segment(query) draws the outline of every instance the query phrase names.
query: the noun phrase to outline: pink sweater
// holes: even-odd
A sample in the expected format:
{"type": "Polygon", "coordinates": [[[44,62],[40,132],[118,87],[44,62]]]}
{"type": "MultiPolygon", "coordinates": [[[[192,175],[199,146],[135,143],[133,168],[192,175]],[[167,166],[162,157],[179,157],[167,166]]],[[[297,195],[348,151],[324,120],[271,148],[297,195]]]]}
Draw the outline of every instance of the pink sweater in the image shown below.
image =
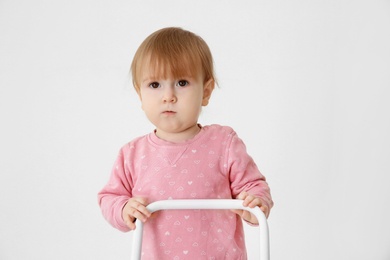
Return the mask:
{"type": "MultiPolygon", "coordinates": [[[[103,189],[98,193],[99,204],[104,216],[111,225],[122,231],[129,231],[122,218],[121,211],[128,199],[132,197],[145,197],[150,202],[168,199],[213,199],[217,198],[226,199],[234,198],[242,191],[247,191],[252,194],[261,197],[270,208],[273,204],[268,184],[251,157],[247,154],[245,145],[242,141],[230,127],[217,125],[203,126],[201,130],[194,138],[183,143],[171,143],[160,139],[153,133],[137,138],[126,145],[121,149],[116,161],[109,181],[103,189]]],[[[239,216],[228,210],[172,210],[156,212],[145,224],[142,251],[142,259],[246,259],[246,253],[242,222],[239,216]]]]}

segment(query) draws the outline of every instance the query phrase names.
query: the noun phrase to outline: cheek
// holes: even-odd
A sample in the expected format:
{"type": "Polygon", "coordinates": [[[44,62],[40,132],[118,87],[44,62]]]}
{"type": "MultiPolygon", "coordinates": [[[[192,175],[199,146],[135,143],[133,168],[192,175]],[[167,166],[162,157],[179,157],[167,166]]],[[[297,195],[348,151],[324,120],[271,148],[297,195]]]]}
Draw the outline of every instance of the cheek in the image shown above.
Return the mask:
{"type": "Polygon", "coordinates": [[[155,95],[154,95],[150,93],[149,94],[147,90],[145,91],[141,91],[141,93],[139,95],[140,100],[141,104],[141,108],[144,110],[151,109],[149,108],[154,106],[152,105],[156,102],[155,97],[156,99],[155,95]]]}
{"type": "Polygon", "coordinates": [[[151,103],[149,100],[145,99],[144,98],[141,102],[141,106],[142,110],[147,111],[149,111],[153,109],[152,101],[151,103]]]}
{"type": "Polygon", "coordinates": [[[199,115],[201,111],[202,107],[202,98],[198,98],[190,100],[187,104],[188,109],[191,110],[191,114],[194,115],[199,115]]]}
{"type": "Polygon", "coordinates": [[[144,110],[145,111],[149,109],[151,101],[150,103],[150,101],[147,97],[143,96],[142,97],[140,96],[141,107],[143,111],[144,110]]]}
{"type": "Polygon", "coordinates": [[[196,91],[196,92],[192,94],[193,99],[196,100],[197,103],[201,104],[203,100],[203,91],[196,91]]]}

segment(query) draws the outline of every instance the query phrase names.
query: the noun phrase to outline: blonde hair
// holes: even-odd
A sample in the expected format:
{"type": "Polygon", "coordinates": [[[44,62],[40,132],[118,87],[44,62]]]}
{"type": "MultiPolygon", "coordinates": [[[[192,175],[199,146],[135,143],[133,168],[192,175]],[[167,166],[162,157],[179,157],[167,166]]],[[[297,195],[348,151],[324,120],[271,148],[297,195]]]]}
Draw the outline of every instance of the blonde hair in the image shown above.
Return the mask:
{"type": "Polygon", "coordinates": [[[153,33],[142,42],[135,54],[131,66],[131,72],[133,84],[136,90],[139,91],[140,83],[140,76],[145,65],[156,75],[165,78],[172,76],[176,78],[187,76],[197,76],[201,73],[205,83],[211,79],[215,82],[213,60],[211,52],[207,44],[202,38],[191,32],[175,27],[167,27],[159,30],[153,33]]]}

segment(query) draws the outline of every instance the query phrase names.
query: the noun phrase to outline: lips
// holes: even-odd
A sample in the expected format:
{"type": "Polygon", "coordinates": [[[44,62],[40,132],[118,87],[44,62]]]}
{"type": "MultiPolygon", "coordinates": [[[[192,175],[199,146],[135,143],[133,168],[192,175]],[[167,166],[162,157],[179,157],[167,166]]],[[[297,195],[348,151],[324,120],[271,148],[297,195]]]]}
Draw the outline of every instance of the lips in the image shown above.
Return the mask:
{"type": "Polygon", "coordinates": [[[170,115],[172,115],[176,113],[175,111],[167,110],[168,111],[164,111],[163,114],[170,115]]]}

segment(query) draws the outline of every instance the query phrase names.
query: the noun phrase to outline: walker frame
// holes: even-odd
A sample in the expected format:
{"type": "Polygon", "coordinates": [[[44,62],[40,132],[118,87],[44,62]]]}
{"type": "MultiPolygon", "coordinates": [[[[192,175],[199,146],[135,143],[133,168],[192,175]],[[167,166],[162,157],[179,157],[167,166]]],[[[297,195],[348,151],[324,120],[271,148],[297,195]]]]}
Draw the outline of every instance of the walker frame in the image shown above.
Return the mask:
{"type": "MultiPolygon", "coordinates": [[[[163,200],[154,202],[148,205],[147,208],[151,213],[162,210],[198,209],[241,209],[246,210],[255,215],[258,220],[260,228],[260,260],[270,260],[269,243],[269,232],[267,220],[264,214],[259,207],[251,208],[243,206],[243,200],[231,199],[181,199],[179,200],[163,200]]],[[[143,223],[137,219],[136,222],[136,229],[134,229],[131,256],[131,260],[137,260],[141,259],[141,254],[143,231],[143,223]]]]}

